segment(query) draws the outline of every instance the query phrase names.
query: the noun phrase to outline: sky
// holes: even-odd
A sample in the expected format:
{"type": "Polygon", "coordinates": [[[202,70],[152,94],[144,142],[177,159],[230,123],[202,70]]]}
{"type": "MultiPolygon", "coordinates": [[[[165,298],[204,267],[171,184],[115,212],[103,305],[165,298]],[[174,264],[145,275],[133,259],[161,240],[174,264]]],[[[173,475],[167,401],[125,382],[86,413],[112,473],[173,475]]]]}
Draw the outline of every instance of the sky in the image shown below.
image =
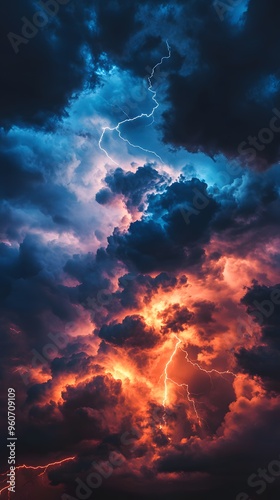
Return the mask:
{"type": "Polygon", "coordinates": [[[126,500],[257,500],[277,500],[280,492],[280,286],[279,265],[280,180],[279,169],[280,107],[280,9],[276,0],[173,0],[167,3],[156,0],[14,0],[0,5],[1,45],[0,102],[0,308],[1,445],[0,499],[80,500],[112,498],[126,500]],[[10,450],[6,443],[15,443],[15,493],[7,483],[10,450]],[[15,434],[7,419],[8,395],[15,392],[15,434]]]}

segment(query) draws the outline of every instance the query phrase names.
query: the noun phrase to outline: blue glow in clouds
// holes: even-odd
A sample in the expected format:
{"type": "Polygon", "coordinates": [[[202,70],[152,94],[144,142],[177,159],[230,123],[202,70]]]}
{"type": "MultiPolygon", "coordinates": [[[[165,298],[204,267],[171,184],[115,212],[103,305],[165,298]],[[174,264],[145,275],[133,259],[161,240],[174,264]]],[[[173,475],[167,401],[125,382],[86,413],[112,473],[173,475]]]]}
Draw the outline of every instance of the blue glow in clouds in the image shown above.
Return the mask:
{"type": "Polygon", "coordinates": [[[149,84],[148,91],[152,93],[152,99],[155,104],[152,110],[149,114],[147,113],[142,113],[132,118],[128,118],[120,122],[114,127],[103,127],[101,136],[99,142],[99,147],[106,155],[109,160],[115,164],[119,165],[109,154],[106,149],[102,148],[102,142],[106,131],[117,131],[119,136],[123,141],[127,143],[132,147],[140,149],[144,152],[151,154],[155,156],[163,163],[164,163],[161,157],[155,152],[132,143],[127,139],[122,136],[120,129],[121,126],[126,123],[130,123],[142,118],[146,118],[148,119],[152,117],[154,118],[154,113],[160,105],[156,98],[157,92],[153,90],[152,78],[153,78],[156,70],[163,62],[165,59],[169,59],[171,56],[171,49],[167,40],[166,42],[168,52],[168,56],[163,56],[160,62],[155,65],[152,70],[150,77],[148,78],[149,84]]]}

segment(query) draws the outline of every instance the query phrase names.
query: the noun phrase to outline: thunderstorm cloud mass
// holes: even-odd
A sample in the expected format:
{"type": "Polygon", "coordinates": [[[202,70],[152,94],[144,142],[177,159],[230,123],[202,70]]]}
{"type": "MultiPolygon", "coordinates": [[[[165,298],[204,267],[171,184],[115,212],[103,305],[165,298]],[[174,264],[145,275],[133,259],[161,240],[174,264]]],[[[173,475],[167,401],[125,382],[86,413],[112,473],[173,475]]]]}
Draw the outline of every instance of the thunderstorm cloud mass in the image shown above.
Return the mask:
{"type": "Polygon", "coordinates": [[[48,0],[3,0],[0,7],[1,43],[0,103],[0,314],[1,440],[0,500],[86,500],[90,499],[143,500],[279,500],[280,490],[280,171],[280,6],[276,0],[48,0]]]}

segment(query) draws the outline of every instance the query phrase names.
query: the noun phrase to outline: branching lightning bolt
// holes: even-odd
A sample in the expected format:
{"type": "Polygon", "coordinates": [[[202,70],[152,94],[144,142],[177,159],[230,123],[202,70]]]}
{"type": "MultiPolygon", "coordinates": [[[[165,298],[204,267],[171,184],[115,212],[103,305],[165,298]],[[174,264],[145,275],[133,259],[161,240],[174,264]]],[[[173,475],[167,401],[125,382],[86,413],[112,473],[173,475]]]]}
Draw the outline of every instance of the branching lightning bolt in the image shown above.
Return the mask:
{"type": "MultiPolygon", "coordinates": [[[[38,466],[34,466],[23,464],[19,466],[16,467],[16,470],[24,469],[37,470],[42,470],[42,472],[37,476],[43,476],[50,467],[63,464],[64,463],[75,459],[77,457],[73,456],[72,457],[68,457],[59,461],[49,463],[45,465],[38,466]]],[[[0,490],[0,495],[2,494],[1,493],[9,488],[9,486],[6,486],[0,490]]],[[[7,475],[8,471],[2,474],[0,475],[2,476],[7,475]]]]}
{"type": "Polygon", "coordinates": [[[182,352],[184,352],[186,356],[185,357],[185,358],[187,361],[189,363],[194,367],[198,368],[201,371],[209,375],[212,383],[211,374],[214,373],[215,373],[221,376],[228,374],[233,375],[231,376],[236,377],[237,375],[229,370],[223,371],[219,371],[215,369],[208,370],[204,369],[197,363],[190,360],[188,352],[181,348],[180,348],[182,352]]]}
{"type": "MultiPolygon", "coordinates": [[[[211,374],[215,373],[221,376],[228,374],[232,375],[234,377],[238,376],[235,373],[228,370],[224,371],[219,371],[215,369],[207,370],[201,367],[198,363],[191,361],[189,357],[188,352],[181,347],[182,341],[176,334],[175,337],[177,341],[170,357],[165,366],[164,373],[164,394],[163,398],[162,405],[165,411],[168,400],[168,382],[172,383],[178,387],[185,388],[187,392],[187,397],[188,401],[192,406],[200,427],[202,419],[199,415],[197,408],[195,400],[192,399],[188,384],[184,383],[180,384],[175,381],[168,376],[168,369],[174,358],[179,349],[185,354],[185,359],[194,367],[207,374],[210,378],[212,383],[211,374]]],[[[165,425],[166,423],[165,412],[164,413],[163,418],[165,425]]]]}
{"type": "Polygon", "coordinates": [[[162,404],[165,409],[166,405],[166,404],[168,400],[168,386],[167,381],[169,380],[168,375],[168,368],[171,363],[172,363],[173,359],[176,354],[180,344],[181,344],[182,341],[176,336],[177,340],[177,342],[173,351],[167,363],[166,364],[164,371],[165,378],[164,379],[164,395],[163,402],[162,404]]]}
{"type": "Polygon", "coordinates": [[[155,152],[141,147],[132,143],[127,139],[122,136],[120,128],[123,124],[133,122],[139,119],[144,117],[148,119],[152,117],[153,119],[150,125],[154,122],[154,114],[156,110],[160,105],[157,100],[157,92],[153,88],[152,80],[154,76],[156,69],[162,64],[165,59],[169,59],[171,56],[171,49],[167,40],[166,43],[168,51],[168,56],[163,56],[160,62],[155,65],[152,70],[151,74],[148,78],[149,85],[148,90],[152,95],[152,99],[154,102],[153,110],[149,113],[142,113],[139,115],[132,118],[128,118],[120,122],[114,127],[102,127],[102,132],[101,136],[99,140],[99,146],[100,150],[104,152],[110,161],[118,166],[118,163],[108,154],[107,150],[102,147],[102,144],[104,136],[107,131],[114,132],[112,131],[117,131],[120,139],[127,143],[132,147],[140,149],[144,152],[149,153],[154,155],[163,163],[164,163],[161,157],[155,152]]]}
{"type": "MultiPolygon", "coordinates": [[[[164,378],[164,396],[162,404],[165,410],[168,399],[168,381],[172,382],[174,384],[179,387],[183,387],[186,388],[187,392],[187,398],[189,402],[190,402],[192,406],[197,419],[199,423],[200,426],[201,424],[201,420],[198,413],[195,402],[191,397],[189,390],[188,384],[183,383],[179,384],[170,378],[168,376],[168,368],[177,352],[182,341],[176,334],[175,337],[177,340],[175,347],[165,367],[164,372],[165,377],[164,378]]],[[[163,419],[166,425],[166,422],[165,413],[164,412],[163,419]]]]}

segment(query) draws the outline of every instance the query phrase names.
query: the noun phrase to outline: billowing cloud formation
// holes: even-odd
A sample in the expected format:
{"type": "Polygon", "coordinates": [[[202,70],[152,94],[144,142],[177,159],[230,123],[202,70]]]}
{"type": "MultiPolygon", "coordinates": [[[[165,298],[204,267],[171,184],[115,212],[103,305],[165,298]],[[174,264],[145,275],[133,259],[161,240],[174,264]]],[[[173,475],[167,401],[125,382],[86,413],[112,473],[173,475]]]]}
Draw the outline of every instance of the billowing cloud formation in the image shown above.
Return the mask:
{"type": "MultiPolygon", "coordinates": [[[[148,179],[147,194],[141,194],[142,211],[138,220],[108,237],[108,246],[93,253],[74,255],[71,259],[57,252],[57,270],[50,275],[49,266],[54,265],[53,250],[48,254],[42,252],[44,245],[39,238],[26,238],[17,251],[2,243],[3,275],[6,285],[3,289],[3,319],[10,327],[13,336],[21,334],[21,342],[13,344],[13,356],[8,345],[2,356],[12,356],[15,376],[31,363],[32,377],[27,382],[23,419],[24,438],[21,445],[22,457],[49,454],[64,450],[63,456],[75,449],[77,466],[68,465],[72,481],[66,481],[65,486],[72,493],[84,453],[88,457],[86,469],[90,471],[90,462],[105,459],[113,449],[123,454],[132,474],[156,479],[158,475],[186,471],[207,475],[207,489],[219,494],[220,486],[210,477],[219,470],[221,484],[225,463],[231,469],[232,439],[235,418],[243,419],[245,435],[250,427],[250,407],[262,412],[262,399],[258,400],[258,391],[263,390],[276,401],[279,385],[278,368],[277,312],[278,286],[253,284],[242,299],[242,289],[236,288],[229,275],[233,259],[250,258],[251,249],[239,241],[230,247],[231,233],[236,227],[237,210],[244,210],[240,226],[248,222],[252,211],[241,207],[247,197],[253,181],[240,183],[242,196],[232,198],[234,203],[228,203],[230,191],[214,190],[203,181],[181,177],[176,181],[150,186],[148,179]],[[250,346],[244,344],[228,321],[227,315],[241,314],[240,303],[247,307],[247,314],[266,345],[259,345],[250,337],[250,346]],[[148,243],[154,236],[149,231],[141,233],[140,228],[156,226],[173,248],[178,248],[182,256],[181,261],[174,249],[174,261],[166,259],[165,247],[156,240],[154,249],[148,243]],[[58,330],[66,321],[71,322],[71,334],[47,359],[43,343],[50,338],[59,338],[58,330]],[[123,450],[122,440],[115,438],[109,448],[104,444],[111,434],[128,432],[138,427],[138,437],[131,449],[123,450]],[[154,447],[163,450],[148,473],[144,465],[139,468],[133,463],[139,453],[144,458],[154,447]],[[36,291],[36,298],[28,306],[29,319],[23,312],[19,292],[29,301],[36,291]],[[192,262],[187,258],[189,249],[205,256],[192,262]],[[232,223],[223,227],[217,222],[224,212],[232,223]],[[220,237],[225,250],[222,256],[215,250],[220,237]],[[141,397],[139,401],[129,398],[130,391],[138,390],[141,397]],[[109,415],[113,407],[117,419],[111,421],[109,415]],[[86,322],[88,326],[79,333],[79,325],[86,322]],[[249,408],[237,417],[243,404],[249,408]],[[263,312],[263,321],[255,322],[259,318],[260,308],[263,312]],[[180,449],[169,451],[172,442],[180,449]],[[231,350],[236,345],[236,363],[231,350]],[[21,358],[14,355],[20,345],[21,358]],[[123,253],[115,242],[122,242],[123,253]],[[31,446],[28,441],[31,431],[33,436],[31,446]],[[57,283],[58,272],[63,282],[57,283]],[[217,443],[210,446],[210,437],[217,443]],[[28,356],[28,346],[34,350],[28,356]],[[219,267],[227,274],[222,277],[219,267]],[[202,282],[196,284],[195,275],[202,282]],[[134,233],[136,243],[131,244],[134,233]],[[53,441],[51,435],[59,436],[53,441]]],[[[278,201],[276,189],[272,189],[270,201],[266,181],[254,193],[259,213],[263,214],[269,205],[278,201]]],[[[241,431],[237,438],[236,456],[242,455],[248,445],[241,431]]],[[[136,171],[127,173],[130,182],[125,195],[127,200],[134,191],[136,171]]],[[[254,270],[264,264],[264,258],[255,247],[254,270]]],[[[267,225],[250,224],[251,234],[267,230],[267,225]]],[[[199,487],[194,478],[188,483],[187,479],[183,488],[195,488],[199,499],[199,487]]],[[[64,484],[65,463],[60,475],[55,473],[55,484],[64,484]]],[[[275,258],[273,245],[267,257],[266,270],[275,258]]],[[[257,465],[258,447],[246,460],[257,465]]],[[[242,485],[242,470],[234,469],[233,476],[242,485]]],[[[124,195],[119,188],[114,194],[116,204],[124,195]]],[[[121,173],[118,169],[110,174],[112,179],[121,173]]],[[[257,276],[269,281],[265,274],[258,271],[257,276]]],[[[271,419],[277,407],[271,406],[271,419]]],[[[245,280],[255,275],[253,270],[245,280]]]]}
{"type": "Polygon", "coordinates": [[[114,324],[104,325],[99,332],[99,337],[110,343],[122,346],[125,345],[133,347],[139,347],[143,349],[154,347],[160,337],[151,329],[145,329],[145,323],[141,317],[141,316],[128,316],[123,320],[122,324],[114,324]]]}
{"type": "Polygon", "coordinates": [[[217,203],[206,194],[206,184],[196,179],[186,182],[183,178],[172,184],[160,195],[150,195],[146,215],[142,219],[131,224],[127,233],[123,235],[117,229],[109,239],[108,253],[116,256],[141,272],[149,272],[162,269],[169,270],[185,265],[190,266],[197,264],[205,255],[201,244],[209,239],[209,224],[218,207],[217,203]],[[190,215],[197,216],[197,224],[188,225],[190,215]],[[201,209],[207,206],[207,210],[201,209]]]}
{"type": "Polygon", "coordinates": [[[263,345],[255,346],[250,349],[242,348],[240,352],[237,354],[237,358],[242,368],[248,373],[261,379],[267,388],[279,392],[279,365],[280,347],[279,324],[280,303],[279,299],[280,295],[280,284],[271,287],[263,286],[255,283],[247,292],[242,301],[248,308],[248,313],[261,325],[262,339],[263,345]]]}
{"type": "MultiPolygon", "coordinates": [[[[157,61],[161,48],[162,41],[167,38],[173,44],[174,55],[171,65],[168,96],[170,107],[164,118],[164,136],[166,141],[193,151],[204,151],[212,155],[222,152],[230,157],[236,157],[242,154],[245,161],[254,161],[263,168],[277,160],[278,150],[277,132],[279,125],[274,117],[279,118],[279,87],[277,78],[279,39],[278,29],[279,17],[277,6],[273,0],[266,2],[240,2],[244,15],[234,17],[234,8],[225,9],[223,23],[212,3],[203,0],[185,3],[178,0],[166,5],[154,0],[142,3],[110,2],[104,8],[103,2],[96,2],[93,6],[86,0],[78,5],[71,2],[61,5],[56,16],[49,15],[47,26],[20,46],[16,57],[9,39],[5,39],[5,55],[3,60],[1,113],[5,122],[28,120],[36,124],[49,121],[54,113],[60,117],[64,107],[75,92],[88,82],[94,87],[98,82],[98,68],[105,71],[111,61],[138,76],[146,76],[150,53],[157,61]],[[23,81],[18,78],[18,74],[29,76],[23,81]],[[258,41],[252,46],[251,39],[258,41]]],[[[31,21],[36,11],[31,1],[26,0],[17,5],[17,20],[14,15],[14,8],[5,8],[1,14],[2,32],[20,34],[24,25],[22,16],[31,21]]]]}
{"type": "Polygon", "coordinates": [[[167,177],[165,178],[156,171],[152,166],[147,164],[143,167],[138,168],[135,174],[131,172],[125,172],[120,168],[110,173],[105,177],[105,181],[108,187],[109,188],[103,188],[96,196],[96,200],[101,204],[105,204],[113,200],[115,195],[122,194],[126,201],[127,210],[134,208],[142,208],[141,202],[148,191],[152,191],[157,189],[167,181],[167,177]]]}
{"type": "MultiPolygon", "coordinates": [[[[274,1],[243,1],[225,11],[223,21],[211,2],[198,1],[162,3],[156,0],[94,2],[60,2],[55,15],[49,14],[47,25],[19,45],[17,54],[6,36],[1,75],[0,188],[0,303],[2,412],[0,422],[5,444],[1,449],[2,473],[6,473],[7,387],[16,388],[17,422],[17,466],[17,489],[29,499],[72,500],[80,494],[127,499],[174,498],[247,500],[258,495],[258,486],[267,489],[268,498],[279,497],[279,480],[269,464],[279,458],[279,276],[279,243],[280,183],[278,163],[279,49],[278,10],[274,1]],[[265,466],[269,471],[269,480],[258,476],[265,466]],[[172,48],[170,57],[166,57],[166,39],[172,48]],[[147,118],[155,103],[159,104],[152,117],[147,118]],[[115,127],[123,120],[121,136],[115,127]]],[[[26,34],[21,17],[31,20],[40,6],[28,0],[2,8],[1,23],[4,33],[26,34]]]]}

